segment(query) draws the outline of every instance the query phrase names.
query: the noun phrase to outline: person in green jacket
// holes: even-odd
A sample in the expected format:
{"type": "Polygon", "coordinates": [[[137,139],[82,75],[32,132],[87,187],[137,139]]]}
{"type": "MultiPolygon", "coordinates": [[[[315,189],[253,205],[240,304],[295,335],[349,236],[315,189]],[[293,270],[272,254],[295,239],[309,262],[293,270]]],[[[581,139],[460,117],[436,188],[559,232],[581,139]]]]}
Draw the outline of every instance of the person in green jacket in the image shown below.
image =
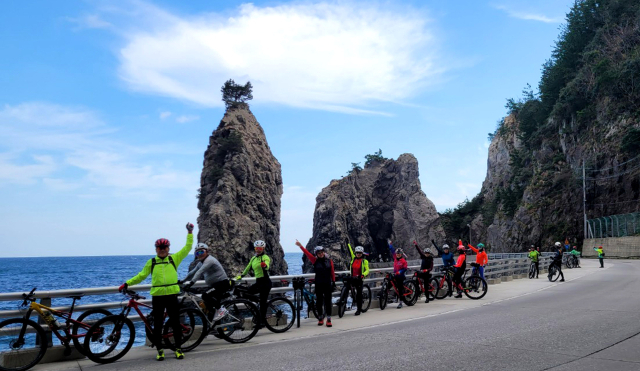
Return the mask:
{"type": "MultiPolygon", "coordinates": [[[[360,246],[356,246],[354,251],[347,239],[346,242],[351,256],[350,269],[351,275],[344,283],[347,288],[346,293],[348,293],[352,285],[356,288],[356,303],[357,309],[354,315],[359,316],[362,312],[362,303],[363,299],[362,295],[363,285],[363,280],[369,275],[369,262],[364,256],[364,247],[360,246]]],[[[343,301],[347,299],[341,297],[339,301],[343,301]]]]}
{"type": "Polygon", "coordinates": [[[600,268],[604,268],[604,264],[603,261],[605,254],[603,250],[602,246],[597,247],[599,248],[593,247],[593,249],[598,253],[598,257],[600,264],[600,268]]]}
{"type": "Polygon", "coordinates": [[[571,249],[570,254],[574,256],[576,260],[576,265],[579,269],[580,267],[580,263],[579,265],[580,260],[579,260],[581,253],[577,250],[576,246],[573,246],[572,251],[571,249]]]}
{"type": "Polygon", "coordinates": [[[535,248],[534,250],[533,246],[529,249],[529,253],[528,256],[533,263],[535,264],[535,268],[536,278],[538,278],[539,272],[539,258],[540,254],[535,248]]]}
{"type": "Polygon", "coordinates": [[[255,255],[253,256],[244,270],[236,279],[237,280],[248,274],[252,271],[256,279],[256,283],[249,287],[249,293],[254,294],[259,294],[261,323],[258,325],[261,329],[266,321],[267,303],[270,291],[272,287],[272,283],[268,273],[270,266],[270,258],[265,253],[266,243],[262,240],[257,240],[254,244],[255,255]]]}
{"type": "MultiPolygon", "coordinates": [[[[157,349],[157,360],[162,362],[165,358],[161,336],[164,325],[164,311],[168,313],[168,321],[172,328],[180,328],[179,319],[179,308],[178,295],[180,291],[177,268],[190,251],[193,244],[193,224],[187,223],[186,228],[188,232],[185,246],[175,254],[169,255],[170,241],[164,238],[158,239],[155,243],[156,252],[157,256],[149,260],[138,274],[121,285],[119,291],[126,291],[129,286],[138,284],[151,275],[152,286],[150,291],[154,316],[153,341],[157,349]]],[[[176,359],[183,359],[184,355],[179,346],[182,342],[182,334],[179,330],[173,334],[177,348],[175,352],[176,359]]]]}

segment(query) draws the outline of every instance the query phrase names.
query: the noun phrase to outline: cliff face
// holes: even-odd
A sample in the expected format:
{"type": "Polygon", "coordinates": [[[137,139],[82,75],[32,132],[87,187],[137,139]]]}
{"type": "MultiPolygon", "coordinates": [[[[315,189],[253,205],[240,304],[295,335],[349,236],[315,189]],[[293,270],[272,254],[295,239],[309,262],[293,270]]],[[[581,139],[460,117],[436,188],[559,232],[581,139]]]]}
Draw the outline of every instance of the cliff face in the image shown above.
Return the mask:
{"type": "MultiPolygon", "coordinates": [[[[435,207],[422,191],[419,180],[418,163],[412,154],[403,154],[396,160],[386,160],[369,164],[362,170],[353,172],[340,180],[334,180],[317,195],[313,226],[313,235],[306,246],[310,249],[318,245],[324,246],[333,260],[337,270],[348,269],[350,256],[344,240],[348,238],[352,246],[361,245],[365,247],[365,252],[370,253],[370,260],[377,261],[379,256],[389,259],[389,252],[386,240],[391,237],[395,246],[403,248],[410,258],[416,258],[417,254],[412,246],[412,241],[416,240],[424,246],[430,245],[430,239],[443,240],[444,234],[435,207]]],[[[305,272],[310,269],[305,260],[305,272]]]]}
{"type": "Polygon", "coordinates": [[[211,136],[209,146],[205,152],[198,206],[200,213],[198,220],[199,229],[198,241],[208,244],[213,254],[222,264],[229,274],[234,274],[244,269],[254,252],[253,241],[261,239],[267,243],[266,252],[272,259],[270,274],[287,274],[287,266],[279,240],[280,234],[280,220],[281,198],[283,191],[280,164],[271,152],[261,127],[247,105],[241,104],[236,107],[228,109],[218,127],[211,136]]]}

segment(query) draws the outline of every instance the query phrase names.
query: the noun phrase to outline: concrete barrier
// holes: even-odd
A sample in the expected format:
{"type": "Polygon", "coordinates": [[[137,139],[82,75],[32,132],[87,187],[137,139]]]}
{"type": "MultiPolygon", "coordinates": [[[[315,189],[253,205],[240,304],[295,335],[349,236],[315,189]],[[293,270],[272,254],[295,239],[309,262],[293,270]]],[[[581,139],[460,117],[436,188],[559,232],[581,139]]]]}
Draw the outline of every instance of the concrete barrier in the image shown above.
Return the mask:
{"type": "Polygon", "coordinates": [[[595,247],[602,246],[605,253],[605,258],[640,258],[640,236],[630,236],[626,237],[616,237],[592,239],[584,239],[583,246],[582,257],[588,257],[597,258],[597,252],[592,248],[595,247]]]}

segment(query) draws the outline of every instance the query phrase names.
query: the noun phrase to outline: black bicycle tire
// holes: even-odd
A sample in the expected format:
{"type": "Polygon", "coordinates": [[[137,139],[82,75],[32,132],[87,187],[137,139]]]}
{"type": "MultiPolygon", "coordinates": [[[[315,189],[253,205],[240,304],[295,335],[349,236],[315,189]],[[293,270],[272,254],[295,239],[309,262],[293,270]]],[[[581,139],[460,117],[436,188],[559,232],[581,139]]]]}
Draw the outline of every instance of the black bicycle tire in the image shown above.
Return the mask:
{"type": "MultiPolygon", "coordinates": [[[[254,303],[246,299],[236,298],[223,301],[221,305],[227,308],[233,305],[241,304],[249,308],[253,314],[253,318],[257,318],[260,316],[260,312],[258,308],[254,303]]],[[[211,333],[224,340],[230,343],[242,343],[246,342],[252,338],[256,335],[259,329],[257,326],[253,326],[251,332],[247,336],[240,339],[235,339],[231,338],[228,334],[222,331],[211,331],[211,333]]]]}
{"type": "Polygon", "coordinates": [[[382,283],[381,288],[379,295],[379,306],[381,310],[384,310],[386,307],[388,299],[388,285],[386,281],[382,283]]]}
{"type": "Polygon", "coordinates": [[[346,304],[348,300],[348,297],[350,293],[350,290],[348,290],[346,285],[342,287],[340,296],[339,300],[337,304],[338,310],[338,317],[341,318],[343,317],[346,311],[346,304]]]}
{"type": "Polygon", "coordinates": [[[438,282],[438,290],[436,294],[435,298],[439,300],[446,298],[452,289],[451,281],[449,279],[445,278],[443,281],[441,277],[440,278],[436,278],[438,282]],[[446,285],[446,290],[445,288],[446,285]]]}
{"type": "Polygon", "coordinates": [[[470,282],[473,280],[480,280],[480,282],[483,286],[482,294],[479,296],[472,296],[469,291],[470,290],[464,290],[464,294],[469,298],[473,300],[477,300],[481,299],[487,294],[488,290],[488,285],[486,281],[482,278],[478,276],[472,276],[467,278],[464,282],[464,287],[466,288],[471,287],[474,285],[470,282]]]}
{"type": "MultiPolygon", "coordinates": [[[[121,315],[111,315],[103,318],[97,321],[87,332],[88,336],[85,336],[84,346],[87,358],[97,363],[106,364],[114,362],[126,355],[133,345],[135,338],[135,328],[131,320],[121,315]],[[121,323],[123,327],[125,324],[129,329],[130,333],[129,340],[122,352],[115,356],[110,358],[105,358],[101,355],[96,355],[90,351],[90,341],[92,338],[91,334],[95,333],[107,320],[117,324],[121,323]]],[[[116,345],[121,341],[119,339],[116,345]]]]}
{"type": "Polygon", "coordinates": [[[426,293],[425,294],[429,299],[430,300],[434,300],[436,295],[438,291],[439,284],[437,279],[433,277],[429,280],[429,284],[425,286],[426,293]],[[431,287],[433,287],[433,290],[430,290],[431,287]]]}
{"type": "MultiPolygon", "coordinates": [[[[183,346],[185,342],[191,339],[192,334],[185,339],[183,336],[183,341],[180,348],[183,352],[188,352],[196,348],[204,339],[208,333],[207,320],[202,311],[198,310],[194,308],[181,308],[179,311],[179,316],[182,317],[182,315],[188,315],[190,319],[190,325],[193,329],[194,322],[197,316],[200,320],[200,323],[202,323],[203,327],[199,337],[195,339],[194,343],[193,343],[188,346],[183,346]]],[[[163,328],[163,342],[167,348],[172,350],[176,350],[175,344],[171,342],[167,335],[170,329],[169,321],[165,321],[163,328]]]]}
{"type": "MultiPolygon", "coordinates": [[[[4,327],[10,324],[15,323],[21,323],[25,326],[30,326],[34,329],[38,336],[42,339],[46,339],[45,331],[42,327],[34,321],[29,319],[21,318],[13,318],[0,322],[0,330],[4,327]]],[[[48,341],[43,341],[39,347],[40,349],[35,358],[25,365],[15,368],[8,368],[1,364],[0,365],[0,370],[5,371],[22,371],[27,370],[40,362],[44,356],[47,350],[48,341]]],[[[4,364],[4,353],[0,358],[4,364]]]]}
{"type": "Polygon", "coordinates": [[[83,355],[85,355],[83,344],[80,341],[78,336],[77,338],[79,327],[80,329],[80,323],[83,323],[84,319],[90,315],[95,314],[103,314],[105,318],[107,316],[114,315],[110,311],[100,308],[91,309],[86,311],[79,315],[75,322],[73,323],[72,332],[73,337],[72,338],[73,343],[76,349],[83,355]]]}
{"type": "Polygon", "coordinates": [[[417,303],[418,297],[418,290],[414,281],[412,280],[408,280],[403,282],[404,289],[404,293],[401,298],[402,302],[403,302],[408,306],[412,306],[417,303]],[[406,291],[407,289],[411,290],[413,294],[409,296],[410,295],[406,295],[406,291]]]}
{"type": "MultiPolygon", "coordinates": [[[[265,326],[271,331],[275,333],[281,333],[285,332],[290,329],[293,325],[295,321],[295,320],[292,315],[292,317],[292,319],[285,328],[281,329],[277,329],[275,328],[270,324],[268,318],[265,322],[265,326]]],[[[292,304],[290,300],[284,297],[278,297],[271,299],[267,302],[267,304],[268,308],[273,303],[279,300],[285,302],[286,305],[290,307],[292,311],[293,316],[295,312],[295,308],[293,304],[292,304]]]]}
{"type": "Polygon", "coordinates": [[[372,293],[371,289],[367,284],[363,284],[363,289],[361,311],[362,313],[366,312],[370,307],[372,299],[372,293]],[[365,296],[365,291],[366,293],[366,299],[365,296]]]}

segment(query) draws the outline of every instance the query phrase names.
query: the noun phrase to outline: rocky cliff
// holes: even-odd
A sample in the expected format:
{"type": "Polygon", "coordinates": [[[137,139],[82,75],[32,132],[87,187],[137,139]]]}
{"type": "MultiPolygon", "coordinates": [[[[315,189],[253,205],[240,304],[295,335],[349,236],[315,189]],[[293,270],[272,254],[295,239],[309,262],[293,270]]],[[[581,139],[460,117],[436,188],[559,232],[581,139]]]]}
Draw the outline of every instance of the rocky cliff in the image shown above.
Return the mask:
{"type": "MultiPolygon", "coordinates": [[[[417,160],[412,154],[403,154],[396,160],[389,159],[369,162],[363,170],[354,170],[347,176],[339,180],[334,180],[320,192],[316,199],[316,207],[314,212],[313,235],[306,246],[310,249],[318,245],[324,246],[333,260],[337,270],[348,269],[350,257],[347,246],[344,242],[347,237],[353,246],[360,245],[365,246],[365,252],[370,253],[370,260],[377,261],[379,256],[390,258],[386,240],[391,238],[396,246],[404,248],[409,258],[416,258],[417,254],[412,246],[412,241],[416,240],[424,246],[430,245],[431,238],[440,241],[445,237],[434,205],[421,190],[417,160]]],[[[305,272],[310,268],[306,263],[305,272]]]]}
{"type": "Polygon", "coordinates": [[[208,148],[205,152],[198,206],[200,213],[198,219],[199,232],[198,241],[208,244],[213,254],[222,264],[229,274],[236,274],[244,268],[254,252],[253,241],[260,239],[267,243],[266,253],[272,258],[271,274],[287,274],[287,266],[279,240],[280,236],[280,221],[281,199],[283,190],[280,164],[271,152],[263,130],[246,104],[239,104],[228,109],[216,130],[211,135],[208,148]]]}

